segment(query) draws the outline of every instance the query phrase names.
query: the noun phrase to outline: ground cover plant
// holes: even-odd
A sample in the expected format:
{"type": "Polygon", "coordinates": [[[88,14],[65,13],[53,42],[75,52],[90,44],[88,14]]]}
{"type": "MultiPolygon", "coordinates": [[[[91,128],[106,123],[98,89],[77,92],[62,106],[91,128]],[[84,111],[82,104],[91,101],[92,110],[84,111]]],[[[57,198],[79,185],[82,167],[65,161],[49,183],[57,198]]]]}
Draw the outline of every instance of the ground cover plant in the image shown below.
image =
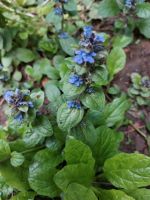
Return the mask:
{"type": "Polygon", "coordinates": [[[150,76],[138,73],[136,68],[129,76],[130,84],[126,90],[122,89],[126,82],[117,85],[115,80],[125,68],[128,59],[127,48],[131,42],[138,44],[142,37],[149,38],[150,3],[143,1],[104,0],[100,1],[84,0],[55,0],[51,1],[47,0],[1,0],[0,5],[0,111],[0,200],[40,200],[44,199],[55,200],[78,200],[82,199],[89,200],[150,200],[150,170],[149,141],[150,121],[149,117],[150,95],[150,76]],[[130,138],[126,141],[127,134],[134,132],[144,140],[147,152],[141,152],[137,149],[126,151],[124,144],[131,144],[130,138]],[[104,31],[97,28],[97,24],[107,23],[105,18],[114,16],[118,17],[111,31],[104,31]],[[143,124],[144,132],[137,126],[140,120],[143,124]],[[138,113],[140,113],[136,122],[133,117],[138,113]],[[134,130],[128,130],[129,126],[134,130]]]}

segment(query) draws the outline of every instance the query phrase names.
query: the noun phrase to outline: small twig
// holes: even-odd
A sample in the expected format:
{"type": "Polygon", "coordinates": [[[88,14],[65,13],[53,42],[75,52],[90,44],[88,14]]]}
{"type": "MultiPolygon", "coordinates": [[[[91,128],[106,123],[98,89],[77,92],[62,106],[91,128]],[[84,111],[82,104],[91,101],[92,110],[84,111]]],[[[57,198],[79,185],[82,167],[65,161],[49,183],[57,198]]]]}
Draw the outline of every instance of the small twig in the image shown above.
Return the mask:
{"type": "Polygon", "coordinates": [[[137,132],[139,134],[147,141],[147,136],[144,134],[146,133],[144,133],[138,128],[133,124],[130,124],[137,132]]]}
{"type": "MultiPolygon", "coordinates": [[[[135,130],[125,131],[123,132],[127,133],[125,134],[132,133],[136,130],[134,129],[135,130]]],[[[145,127],[145,126],[139,126],[138,129],[146,128],[145,127]]]]}

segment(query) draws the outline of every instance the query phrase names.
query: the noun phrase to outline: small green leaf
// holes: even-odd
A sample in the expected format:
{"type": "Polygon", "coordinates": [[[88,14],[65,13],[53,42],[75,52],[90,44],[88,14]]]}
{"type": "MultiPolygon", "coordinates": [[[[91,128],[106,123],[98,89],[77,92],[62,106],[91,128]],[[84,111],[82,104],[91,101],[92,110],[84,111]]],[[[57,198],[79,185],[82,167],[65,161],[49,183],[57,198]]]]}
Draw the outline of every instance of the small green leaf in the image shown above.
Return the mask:
{"type": "Polygon", "coordinates": [[[82,185],[75,183],[73,183],[69,185],[64,195],[64,200],[84,200],[82,199],[87,200],[98,200],[96,196],[92,190],[92,189],[85,187],[82,185]]]}
{"type": "Polygon", "coordinates": [[[0,161],[7,159],[10,155],[11,151],[10,150],[9,143],[4,140],[0,139],[0,161]]]}
{"type": "Polygon", "coordinates": [[[31,50],[24,48],[18,48],[15,53],[16,58],[20,61],[27,63],[33,61],[35,59],[35,55],[31,50]]]}
{"type": "Polygon", "coordinates": [[[11,157],[10,161],[12,166],[17,167],[22,165],[25,159],[23,155],[24,154],[22,154],[18,152],[15,151],[11,153],[11,157]]]}
{"type": "Polygon", "coordinates": [[[30,96],[33,101],[33,103],[35,107],[35,108],[39,108],[43,105],[44,101],[44,92],[38,89],[34,89],[36,90],[33,90],[32,94],[30,96]]]}
{"type": "Polygon", "coordinates": [[[130,190],[130,191],[139,187],[142,187],[150,185],[150,175],[149,171],[150,165],[150,158],[144,155],[136,153],[129,154],[125,153],[121,153],[107,160],[104,165],[104,173],[106,177],[113,185],[117,187],[126,189],[130,190]]]}
{"type": "Polygon", "coordinates": [[[84,114],[84,110],[81,108],[82,109],[70,108],[72,109],[68,108],[67,109],[67,104],[66,103],[62,104],[58,110],[57,115],[57,121],[59,128],[65,131],[65,130],[69,130],[77,125],[82,119],[84,114]]]}
{"type": "Polygon", "coordinates": [[[110,53],[107,58],[107,66],[109,73],[110,79],[112,79],[114,75],[123,69],[125,65],[126,61],[126,56],[123,50],[124,49],[118,48],[120,47],[115,47],[110,53]]]}
{"type": "Polygon", "coordinates": [[[150,19],[139,19],[137,22],[137,26],[139,29],[142,35],[143,34],[146,38],[150,38],[150,19]]]}
{"type": "Polygon", "coordinates": [[[114,37],[113,42],[113,47],[116,47],[123,48],[127,46],[132,42],[133,38],[133,36],[123,35],[118,35],[114,37]]]}
{"type": "Polygon", "coordinates": [[[35,194],[34,192],[19,192],[19,193],[11,198],[11,200],[34,200],[35,194]]]}

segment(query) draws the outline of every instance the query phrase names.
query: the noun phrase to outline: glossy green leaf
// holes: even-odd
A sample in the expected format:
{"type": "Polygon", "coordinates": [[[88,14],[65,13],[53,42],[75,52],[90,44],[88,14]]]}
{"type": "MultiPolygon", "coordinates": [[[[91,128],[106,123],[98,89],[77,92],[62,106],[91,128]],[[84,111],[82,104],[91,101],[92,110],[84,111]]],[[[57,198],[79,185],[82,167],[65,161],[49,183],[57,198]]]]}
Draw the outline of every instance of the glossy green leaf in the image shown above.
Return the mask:
{"type": "Polygon", "coordinates": [[[142,35],[143,34],[146,38],[150,38],[150,19],[141,19],[137,21],[137,26],[139,29],[142,35]]]}
{"type": "Polygon", "coordinates": [[[103,92],[101,91],[97,92],[96,92],[89,94],[85,94],[81,100],[83,105],[87,107],[88,108],[92,109],[93,110],[102,110],[104,108],[105,104],[105,96],[103,92]]]}
{"type": "Polygon", "coordinates": [[[68,11],[76,11],[77,9],[77,7],[76,0],[69,0],[68,2],[64,4],[64,9],[68,11]]]}
{"type": "Polygon", "coordinates": [[[120,143],[123,139],[123,135],[122,134],[118,132],[118,133],[112,129],[110,129],[105,126],[102,126],[96,129],[97,139],[97,140],[95,144],[92,148],[93,152],[93,155],[95,159],[98,166],[103,166],[104,162],[109,158],[113,157],[115,154],[119,153],[118,148],[119,150],[120,143]]]}
{"type": "Polygon", "coordinates": [[[146,2],[144,3],[138,4],[136,7],[136,13],[138,17],[143,18],[150,18],[150,3],[146,2]]]}
{"type": "Polygon", "coordinates": [[[12,166],[17,167],[22,165],[25,159],[23,155],[24,154],[22,154],[18,152],[15,152],[15,151],[11,153],[11,157],[10,161],[12,166]]]}
{"type": "Polygon", "coordinates": [[[69,36],[67,37],[69,38],[64,39],[60,38],[59,41],[62,48],[65,53],[71,56],[75,55],[74,54],[75,49],[77,45],[77,43],[75,39],[73,37],[69,36]]]}
{"type": "Polygon", "coordinates": [[[35,194],[34,192],[19,192],[19,193],[11,198],[11,200],[34,200],[35,194]]]}
{"type": "Polygon", "coordinates": [[[150,190],[149,189],[141,188],[136,190],[135,190],[131,192],[128,192],[130,196],[131,196],[136,200],[149,200],[150,198],[150,190]]]}
{"type": "Polygon", "coordinates": [[[35,155],[33,164],[29,167],[29,183],[32,189],[38,193],[36,194],[47,196],[52,198],[58,196],[59,194],[59,190],[55,184],[53,180],[54,175],[55,175],[58,170],[56,168],[61,162],[62,160],[61,155],[57,154],[56,152],[52,152],[48,149],[46,149],[41,151],[40,151],[35,155]]]}
{"type": "Polygon", "coordinates": [[[112,189],[114,190],[104,190],[100,189],[99,191],[99,195],[97,196],[99,196],[99,200],[135,200],[135,199],[129,196],[122,191],[116,190],[112,189]]]}
{"type": "Polygon", "coordinates": [[[84,200],[82,199],[87,200],[98,200],[96,196],[92,190],[92,189],[85,187],[82,185],[75,183],[73,183],[69,185],[64,195],[64,200],[84,200]]]}
{"type": "Polygon", "coordinates": [[[126,56],[123,50],[124,49],[118,48],[120,47],[115,47],[110,53],[107,58],[107,66],[110,78],[111,80],[113,77],[113,76],[124,68],[126,61],[126,56]]]}
{"type": "Polygon", "coordinates": [[[150,185],[150,175],[149,171],[150,167],[150,158],[144,155],[136,153],[129,154],[125,153],[121,153],[109,159],[105,162],[104,169],[104,173],[106,177],[113,185],[117,187],[131,190],[140,187],[142,187],[150,185]]]}
{"type": "Polygon", "coordinates": [[[59,128],[65,131],[65,130],[69,130],[77,125],[82,119],[84,114],[84,110],[81,108],[82,109],[71,108],[71,109],[67,107],[66,103],[62,104],[58,110],[57,115],[57,121],[59,128]]]}

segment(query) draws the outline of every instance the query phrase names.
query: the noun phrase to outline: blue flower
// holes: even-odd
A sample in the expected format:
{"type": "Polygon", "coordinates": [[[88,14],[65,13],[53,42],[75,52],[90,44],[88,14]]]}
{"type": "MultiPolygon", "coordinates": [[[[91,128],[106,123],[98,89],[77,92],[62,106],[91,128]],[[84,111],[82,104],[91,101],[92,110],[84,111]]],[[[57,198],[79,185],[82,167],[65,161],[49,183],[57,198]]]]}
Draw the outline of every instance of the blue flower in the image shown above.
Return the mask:
{"type": "Polygon", "coordinates": [[[21,123],[23,120],[23,115],[20,111],[14,118],[18,123],[21,123]]]}
{"type": "Polygon", "coordinates": [[[102,44],[105,40],[104,36],[102,35],[95,35],[94,41],[97,42],[102,42],[102,44]]]}
{"type": "Polygon", "coordinates": [[[59,34],[59,38],[63,39],[67,39],[69,36],[67,32],[63,32],[59,34]]]}
{"type": "Polygon", "coordinates": [[[58,7],[57,7],[53,9],[55,10],[54,11],[55,15],[62,15],[63,13],[63,12],[62,8],[58,7]]]}
{"type": "Polygon", "coordinates": [[[79,86],[84,84],[83,78],[82,78],[79,76],[75,74],[73,76],[72,74],[69,78],[68,82],[78,87],[79,87],[79,86]]]}
{"type": "Polygon", "coordinates": [[[132,8],[134,2],[132,1],[134,0],[125,0],[125,6],[128,8],[132,8]]]}
{"type": "Polygon", "coordinates": [[[7,91],[3,94],[5,95],[3,96],[5,100],[8,104],[10,104],[14,103],[14,98],[13,100],[14,94],[14,92],[12,91],[7,91]]]}
{"type": "Polygon", "coordinates": [[[67,101],[67,106],[69,109],[73,108],[77,109],[81,109],[81,105],[79,101],[67,101]]]}
{"type": "Polygon", "coordinates": [[[92,34],[93,28],[92,26],[87,26],[83,28],[83,34],[85,38],[90,38],[92,34]]]}
{"type": "Polygon", "coordinates": [[[74,60],[77,64],[90,63],[94,63],[95,61],[93,57],[97,56],[96,55],[96,53],[94,52],[87,52],[84,50],[78,50],[75,52],[76,56],[75,55],[74,60]]]}

